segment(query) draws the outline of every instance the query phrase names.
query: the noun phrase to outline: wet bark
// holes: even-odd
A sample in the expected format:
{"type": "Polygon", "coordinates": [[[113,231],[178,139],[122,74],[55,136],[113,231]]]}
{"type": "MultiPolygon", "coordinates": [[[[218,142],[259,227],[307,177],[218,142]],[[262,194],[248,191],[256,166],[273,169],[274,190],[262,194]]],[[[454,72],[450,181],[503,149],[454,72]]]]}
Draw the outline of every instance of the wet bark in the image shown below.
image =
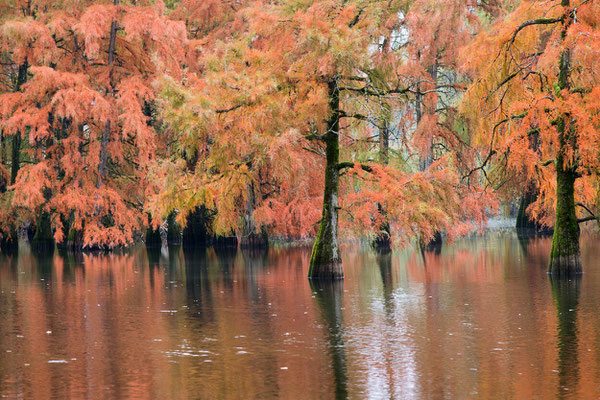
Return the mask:
{"type": "Polygon", "coordinates": [[[338,241],[338,215],[339,173],[338,167],[339,161],[339,121],[340,117],[339,104],[339,92],[336,79],[329,82],[329,106],[332,114],[327,123],[327,131],[323,137],[326,147],[326,159],[325,182],[322,215],[316,240],[314,244],[311,256],[308,277],[319,279],[338,279],[344,277],[338,241]]]}

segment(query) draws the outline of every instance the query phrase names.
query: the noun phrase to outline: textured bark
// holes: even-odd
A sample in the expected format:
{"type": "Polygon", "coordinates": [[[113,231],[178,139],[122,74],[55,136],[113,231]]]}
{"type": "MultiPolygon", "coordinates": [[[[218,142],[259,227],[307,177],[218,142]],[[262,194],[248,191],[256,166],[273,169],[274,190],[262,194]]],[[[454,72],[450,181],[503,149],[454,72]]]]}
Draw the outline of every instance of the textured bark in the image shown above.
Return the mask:
{"type": "MultiPolygon", "coordinates": [[[[559,135],[559,148],[555,162],[557,185],[556,217],[548,273],[559,276],[569,276],[582,273],[582,268],[579,241],[579,228],[575,209],[574,190],[574,184],[577,177],[576,165],[565,165],[565,154],[568,148],[577,149],[577,135],[574,127],[567,127],[566,121],[569,116],[564,114],[559,120],[557,127],[559,135]]],[[[568,89],[570,85],[571,54],[567,48],[561,55],[559,62],[558,89],[568,89]]],[[[563,0],[562,5],[568,8],[569,0],[563,0]]],[[[568,27],[568,23],[564,28],[563,38],[568,27]]]]}
{"type": "Polygon", "coordinates": [[[576,177],[575,172],[569,169],[565,170],[562,166],[562,156],[557,161],[557,185],[556,220],[555,224],[550,257],[549,273],[561,276],[567,276],[581,273],[582,269],[579,242],[579,229],[575,210],[574,191],[574,184],[576,177]]]}
{"type": "Polygon", "coordinates": [[[338,279],[344,277],[338,241],[338,205],[339,183],[339,172],[338,168],[339,160],[339,94],[337,83],[334,79],[329,84],[329,97],[330,109],[332,114],[327,125],[328,130],[324,138],[326,149],[326,160],[325,183],[322,215],[316,240],[313,247],[308,275],[309,278],[328,279],[338,279]]]}

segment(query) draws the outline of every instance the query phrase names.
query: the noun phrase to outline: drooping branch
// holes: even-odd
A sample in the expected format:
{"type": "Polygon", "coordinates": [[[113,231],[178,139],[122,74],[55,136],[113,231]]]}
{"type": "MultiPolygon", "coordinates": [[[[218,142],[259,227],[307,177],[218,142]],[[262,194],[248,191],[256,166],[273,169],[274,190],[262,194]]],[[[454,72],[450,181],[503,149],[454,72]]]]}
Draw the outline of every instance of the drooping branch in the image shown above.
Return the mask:
{"type": "Polygon", "coordinates": [[[242,107],[242,104],[237,104],[239,105],[236,105],[226,109],[221,109],[215,110],[215,113],[218,114],[222,114],[230,112],[236,110],[241,107],[242,107]]]}
{"type": "Polygon", "coordinates": [[[556,18],[540,18],[532,20],[527,21],[518,26],[514,33],[509,42],[509,48],[514,42],[519,32],[529,26],[536,25],[544,25],[556,23],[564,21],[564,16],[556,18]]]}
{"type": "Polygon", "coordinates": [[[581,207],[587,211],[590,215],[587,217],[581,218],[577,220],[577,224],[582,223],[594,220],[596,220],[600,227],[600,217],[596,216],[591,210],[591,209],[584,204],[580,202],[578,202],[574,205],[581,207]]]}

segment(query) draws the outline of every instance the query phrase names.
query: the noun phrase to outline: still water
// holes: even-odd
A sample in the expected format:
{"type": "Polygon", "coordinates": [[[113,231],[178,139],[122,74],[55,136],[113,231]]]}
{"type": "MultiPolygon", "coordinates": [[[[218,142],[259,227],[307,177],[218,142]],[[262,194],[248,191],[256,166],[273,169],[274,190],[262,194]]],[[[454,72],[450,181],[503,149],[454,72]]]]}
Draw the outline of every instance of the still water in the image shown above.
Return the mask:
{"type": "Polygon", "coordinates": [[[166,399],[371,398],[375,399],[512,398],[598,398],[600,394],[600,244],[596,236],[582,237],[584,276],[579,280],[552,282],[545,273],[551,239],[519,240],[515,233],[489,233],[483,237],[460,240],[437,253],[409,250],[379,256],[368,249],[344,248],[345,281],[333,283],[310,282],[305,278],[310,252],[306,249],[271,249],[267,252],[186,252],[178,248],[149,253],[141,247],[124,254],[35,256],[23,246],[19,256],[0,255],[0,395],[11,398],[147,398],[166,399]]]}

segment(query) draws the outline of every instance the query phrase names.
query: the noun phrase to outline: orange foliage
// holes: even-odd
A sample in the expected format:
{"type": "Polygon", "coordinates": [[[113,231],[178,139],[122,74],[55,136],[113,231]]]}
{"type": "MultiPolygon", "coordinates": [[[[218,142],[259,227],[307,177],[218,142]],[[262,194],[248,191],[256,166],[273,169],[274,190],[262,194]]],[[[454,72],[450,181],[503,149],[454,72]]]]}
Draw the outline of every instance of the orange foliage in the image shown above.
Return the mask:
{"type": "Polygon", "coordinates": [[[53,2],[23,1],[19,6],[30,10],[4,23],[0,29],[2,51],[9,55],[12,65],[28,65],[29,80],[17,92],[0,93],[0,127],[7,135],[23,135],[29,146],[23,150],[30,162],[22,166],[15,184],[11,189],[12,205],[26,209],[34,218],[42,211],[50,212],[57,242],[65,239],[65,228],[81,231],[86,245],[111,247],[130,243],[144,222],[143,211],[146,170],[157,146],[147,110],[156,95],[151,85],[156,77],[166,73],[177,75],[183,55],[182,51],[187,39],[184,25],[167,18],[162,2],[138,2],[134,5],[87,2],[53,2]],[[111,34],[115,49],[110,50],[111,34]]]}
{"type": "MultiPolygon", "coordinates": [[[[575,184],[576,200],[592,208],[598,204],[598,181],[600,129],[600,80],[596,66],[600,56],[600,5],[594,1],[573,2],[566,7],[559,1],[542,2],[522,1],[516,9],[464,49],[462,57],[463,67],[474,79],[463,102],[462,111],[473,129],[475,143],[481,150],[482,154],[491,156],[487,166],[489,183],[501,188],[506,196],[511,197],[522,188],[525,182],[532,182],[539,186],[540,196],[528,210],[533,217],[550,226],[554,225],[554,213],[556,198],[556,166],[554,162],[559,151],[564,152],[564,163],[561,168],[574,167],[579,177],[575,184]],[[558,78],[561,56],[567,50],[570,55],[569,81],[565,89],[561,89],[558,78]],[[566,115],[564,132],[575,132],[574,140],[561,145],[559,138],[558,122],[566,115]]],[[[587,212],[581,208],[581,216],[587,216],[587,212]]]]}
{"type": "MultiPolygon", "coordinates": [[[[385,168],[372,164],[374,148],[369,137],[378,132],[380,114],[394,114],[394,128],[412,125],[406,100],[418,90],[436,89],[436,84],[423,82],[423,72],[409,76],[406,71],[425,68],[406,61],[403,50],[382,39],[399,35],[406,23],[404,16],[409,4],[402,1],[382,2],[349,1],[341,4],[337,1],[279,2],[253,1],[240,6],[236,14],[226,16],[237,28],[226,36],[204,35],[199,53],[197,74],[190,74],[181,82],[166,79],[162,85],[164,103],[162,117],[167,124],[166,133],[172,143],[167,157],[157,162],[151,176],[158,183],[149,208],[153,215],[165,217],[172,209],[182,210],[181,218],[200,204],[216,209],[216,231],[223,233],[240,230],[248,211],[247,203],[252,203],[251,212],[259,227],[262,223],[274,236],[301,237],[314,234],[321,211],[324,168],[324,145],[314,138],[326,131],[326,121],[331,114],[327,83],[333,79],[339,81],[343,112],[340,138],[342,159],[370,165],[370,174],[356,166],[343,179],[340,195],[345,198],[340,216],[345,227],[370,236],[380,228],[382,220],[377,204],[384,204],[396,234],[404,240],[418,234],[428,239],[438,230],[446,230],[450,237],[464,233],[486,220],[485,207],[494,208],[494,200],[487,194],[481,194],[476,186],[464,187],[455,171],[460,161],[444,155],[427,171],[413,174],[414,164],[398,157],[385,168]],[[390,51],[375,51],[387,45],[390,51]]],[[[438,120],[434,112],[414,137],[442,136],[435,127],[438,120]]],[[[467,6],[456,3],[456,14],[449,31],[470,13],[467,6]]],[[[423,99],[428,108],[434,109],[437,98],[434,90],[423,99]]],[[[211,1],[196,11],[217,17],[211,1]]],[[[441,2],[435,14],[439,25],[446,23],[441,2]]],[[[463,26],[448,42],[468,36],[469,32],[463,26]]],[[[449,108],[443,119],[451,126],[455,112],[449,108]]],[[[442,140],[450,146],[457,143],[456,136],[449,134],[442,140]]],[[[454,58],[454,51],[447,50],[443,59],[454,58]]],[[[439,49],[447,45],[440,38],[439,49]]]]}

